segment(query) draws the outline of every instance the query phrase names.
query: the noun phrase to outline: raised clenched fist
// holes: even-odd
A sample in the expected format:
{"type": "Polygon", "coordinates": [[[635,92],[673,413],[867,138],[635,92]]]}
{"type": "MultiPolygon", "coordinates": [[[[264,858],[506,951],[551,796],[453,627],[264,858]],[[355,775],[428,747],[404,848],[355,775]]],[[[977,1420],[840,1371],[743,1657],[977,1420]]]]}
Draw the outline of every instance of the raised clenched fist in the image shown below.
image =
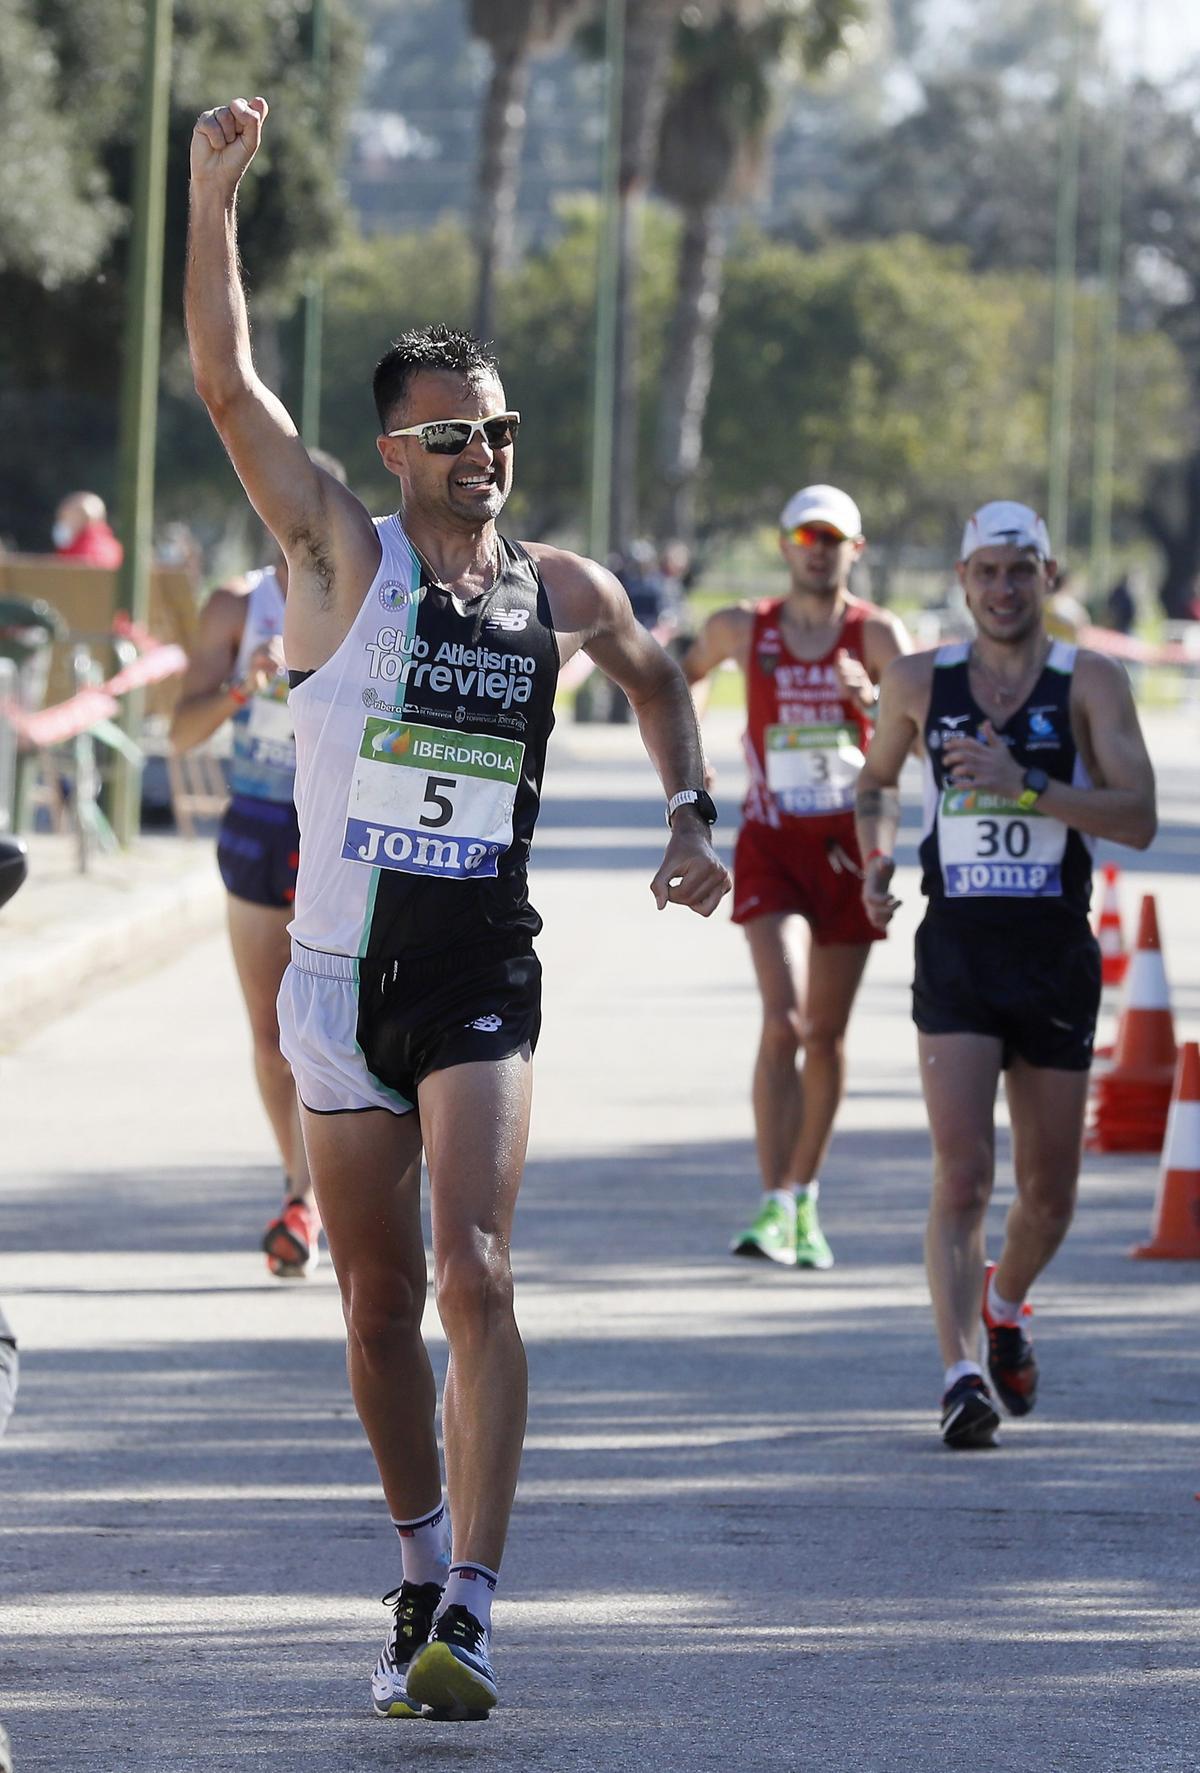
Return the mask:
{"type": "Polygon", "coordinates": [[[266,99],[260,96],[249,100],[239,98],[226,105],[204,112],[198,119],[193,132],[191,147],[191,175],[194,183],[216,184],[224,191],[234,191],[258,149],[263,124],[269,109],[266,99]]]}

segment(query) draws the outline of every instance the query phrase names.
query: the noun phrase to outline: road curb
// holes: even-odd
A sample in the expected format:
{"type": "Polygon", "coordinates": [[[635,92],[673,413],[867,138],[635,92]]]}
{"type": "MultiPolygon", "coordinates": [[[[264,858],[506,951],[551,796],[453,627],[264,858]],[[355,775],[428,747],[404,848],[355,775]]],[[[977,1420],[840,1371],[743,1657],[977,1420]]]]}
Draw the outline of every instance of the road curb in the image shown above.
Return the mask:
{"type": "Polygon", "coordinates": [[[174,957],[188,940],[208,935],[220,926],[224,907],[224,890],[209,856],[203,864],[170,881],[140,885],[123,904],[59,937],[44,928],[29,940],[27,953],[5,957],[0,965],[0,1051],[12,1050],[38,1029],[98,993],[137,976],[174,957]]]}

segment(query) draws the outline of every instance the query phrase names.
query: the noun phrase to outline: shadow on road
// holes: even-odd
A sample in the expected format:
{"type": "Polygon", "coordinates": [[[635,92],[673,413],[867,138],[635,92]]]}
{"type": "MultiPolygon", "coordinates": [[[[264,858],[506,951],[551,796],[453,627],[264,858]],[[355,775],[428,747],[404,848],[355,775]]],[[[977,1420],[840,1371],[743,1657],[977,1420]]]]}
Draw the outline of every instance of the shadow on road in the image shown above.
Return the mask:
{"type": "MultiPolygon", "coordinates": [[[[486,1727],[382,1726],[364,1714],[367,1677],[386,1618],[372,1599],[395,1581],[399,1561],[346,1387],[335,1291],[327,1267],[298,1295],[265,1285],[251,1256],[269,1183],[259,1174],[104,1174],[79,1187],[40,1177],[0,1198],[0,1248],[25,1257],[28,1297],[60,1296],[62,1329],[53,1346],[26,1345],[22,1400],[3,1450],[6,1698],[19,1769],[376,1769],[404,1763],[625,1770],[653,1757],[673,1768],[1079,1768],[1168,1773],[1191,1766],[1199,1626],[1194,1608],[1197,1436],[1195,1340],[1176,1329],[1183,1271],[1132,1271],[1124,1252],[1145,1229],[1147,1201],[1129,1199],[1117,1167],[1092,1166],[1078,1224],[1038,1303],[1045,1406],[990,1455],[948,1455],[933,1431],[939,1376],[920,1268],[925,1136],[858,1132],[840,1137],[822,1212],[840,1262],[830,1275],[802,1275],[728,1259],[752,1163],[744,1145],[661,1145],[605,1157],[542,1152],[530,1164],[518,1221],[519,1295],[534,1380],[529,1439],[499,1618],[504,1707],[486,1727]],[[121,1317],[120,1335],[71,1338],[72,1319],[96,1296],[121,1317]],[[105,1281],[114,1257],[134,1279],[125,1289],[105,1281]],[[1136,1310],[1105,1307],[1137,1280],[1136,1310]]],[[[6,1295],[19,1320],[22,1286],[6,1295]]]]}

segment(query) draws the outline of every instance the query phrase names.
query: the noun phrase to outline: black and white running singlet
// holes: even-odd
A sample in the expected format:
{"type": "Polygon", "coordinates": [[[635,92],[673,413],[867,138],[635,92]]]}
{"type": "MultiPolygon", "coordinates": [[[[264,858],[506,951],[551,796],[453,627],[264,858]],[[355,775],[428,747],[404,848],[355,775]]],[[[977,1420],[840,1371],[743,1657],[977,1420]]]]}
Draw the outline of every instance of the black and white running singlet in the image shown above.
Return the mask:
{"type": "MultiPolygon", "coordinates": [[[[919,848],[923,891],[928,895],[931,913],[1021,924],[1087,920],[1091,887],[1092,841],[1053,817],[978,788],[951,786],[945,779],[941,745],[954,734],[979,737],[987,716],[971,694],[968,672],[968,643],[938,649],[924,730],[925,760],[924,834],[919,848]]],[[[1054,641],[1039,678],[1023,704],[1005,722],[1000,735],[1023,770],[1039,766],[1050,778],[1076,786],[1092,785],[1070,729],[1070,688],[1078,648],[1054,641]]]]}
{"type": "Polygon", "coordinates": [[[519,546],[500,538],[500,569],[491,590],[466,605],[426,577],[396,515],[375,521],[383,553],[380,566],[350,630],[331,659],[295,684],[290,694],[298,756],[296,798],[301,834],[301,857],[291,935],[307,948],[362,958],[433,954],[463,943],[527,944],[542,925],[527,896],[526,865],[537,815],[559,665],[559,651],[545,590],[534,562],[519,546]]]}

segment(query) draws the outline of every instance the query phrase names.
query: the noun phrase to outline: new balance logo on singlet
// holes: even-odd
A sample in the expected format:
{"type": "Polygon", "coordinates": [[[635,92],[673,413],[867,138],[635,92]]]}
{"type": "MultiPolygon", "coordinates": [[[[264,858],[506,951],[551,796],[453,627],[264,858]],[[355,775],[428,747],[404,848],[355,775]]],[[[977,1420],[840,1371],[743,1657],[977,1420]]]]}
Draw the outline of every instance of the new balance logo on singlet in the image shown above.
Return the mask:
{"type": "Polygon", "coordinates": [[[531,614],[527,608],[515,608],[507,610],[498,610],[491,612],[484,622],[485,628],[508,633],[516,633],[526,629],[531,614]]]}

